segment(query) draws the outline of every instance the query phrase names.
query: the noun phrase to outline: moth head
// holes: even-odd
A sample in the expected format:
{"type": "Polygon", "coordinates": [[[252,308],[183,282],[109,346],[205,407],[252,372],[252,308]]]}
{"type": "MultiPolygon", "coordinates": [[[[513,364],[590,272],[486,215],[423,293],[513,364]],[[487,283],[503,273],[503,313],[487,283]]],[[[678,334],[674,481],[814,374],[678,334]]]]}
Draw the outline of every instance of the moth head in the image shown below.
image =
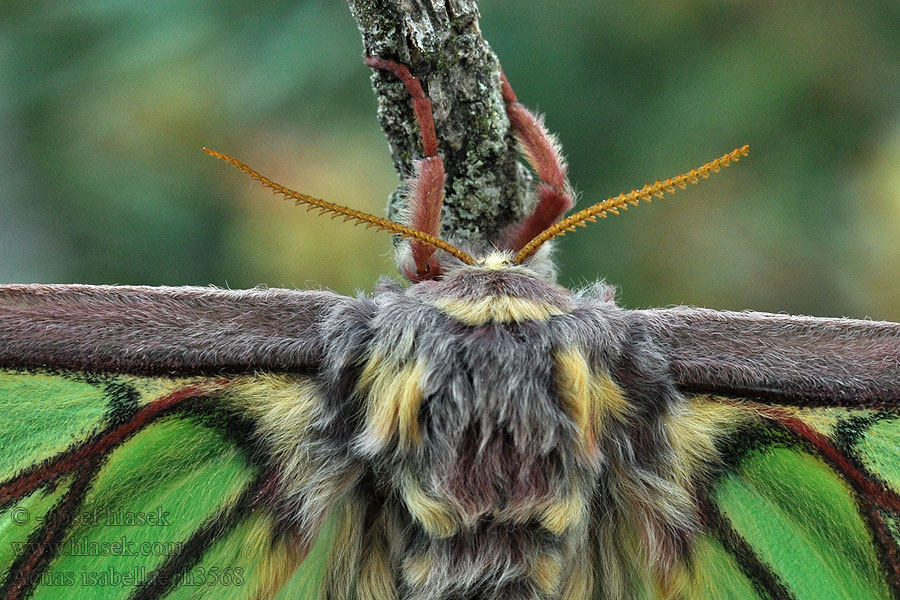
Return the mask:
{"type": "Polygon", "coordinates": [[[399,271],[413,283],[438,279],[466,265],[475,265],[488,260],[496,262],[496,256],[504,256],[510,267],[526,266],[534,273],[552,280],[554,271],[550,262],[547,242],[596,220],[627,209],[631,205],[683,189],[690,183],[696,183],[749,153],[745,145],[688,172],[615,196],[577,212],[556,222],[532,235],[525,235],[531,223],[547,221],[546,215],[538,214],[550,207],[550,212],[557,210],[552,200],[540,199],[531,213],[503,235],[500,241],[477,247],[461,242],[454,244],[439,237],[441,205],[429,207],[412,207],[409,224],[403,224],[293,191],[267,178],[240,161],[230,156],[204,148],[205,153],[228,162],[274,192],[294,200],[297,204],[319,209],[321,214],[329,213],[349,221],[395,234],[403,238],[396,255],[399,271]]]}

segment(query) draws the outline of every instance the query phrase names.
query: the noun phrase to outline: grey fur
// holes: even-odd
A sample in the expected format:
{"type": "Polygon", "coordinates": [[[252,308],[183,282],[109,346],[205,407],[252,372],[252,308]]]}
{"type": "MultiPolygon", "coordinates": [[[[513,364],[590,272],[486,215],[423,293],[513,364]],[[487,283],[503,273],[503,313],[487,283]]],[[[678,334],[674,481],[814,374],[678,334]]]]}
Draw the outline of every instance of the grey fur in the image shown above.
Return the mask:
{"type": "Polygon", "coordinates": [[[266,370],[300,372],[318,366],[324,338],[314,329],[330,310],[353,301],[330,292],[263,289],[236,291],[196,287],[169,288],[68,285],[0,285],[0,365],[7,367],[43,367],[146,374],[213,374],[237,371],[266,370]]]}
{"type": "Polygon", "coordinates": [[[778,315],[754,312],[736,312],[680,307],[679,308],[633,311],[631,317],[645,325],[670,359],[672,375],[681,387],[697,392],[709,392],[771,400],[787,404],[856,406],[887,405],[896,406],[900,401],[900,323],[778,315]]]}

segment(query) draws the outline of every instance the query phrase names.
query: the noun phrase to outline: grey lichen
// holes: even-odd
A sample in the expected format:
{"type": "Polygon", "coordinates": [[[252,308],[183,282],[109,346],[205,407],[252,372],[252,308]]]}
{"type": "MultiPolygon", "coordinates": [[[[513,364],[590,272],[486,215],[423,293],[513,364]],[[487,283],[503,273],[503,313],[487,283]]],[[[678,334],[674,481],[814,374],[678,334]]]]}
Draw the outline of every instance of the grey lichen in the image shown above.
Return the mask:
{"type": "MultiPolygon", "coordinates": [[[[408,65],[412,74],[419,78],[432,102],[440,153],[445,163],[447,181],[443,221],[444,233],[452,231],[455,237],[478,242],[494,238],[501,229],[514,221],[523,213],[530,177],[527,171],[518,164],[515,143],[511,135],[500,90],[500,68],[497,58],[483,38],[479,28],[477,3],[473,0],[348,0],[361,32],[366,55],[395,59],[408,65]]],[[[423,151],[409,96],[404,87],[393,75],[377,72],[372,75],[373,86],[378,98],[378,117],[389,143],[396,168],[404,180],[411,174],[413,161],[422,157],[423,151]]],[[[389,199],[388,216],[396,218],[406,192],[402,185],[389,199]]]]}

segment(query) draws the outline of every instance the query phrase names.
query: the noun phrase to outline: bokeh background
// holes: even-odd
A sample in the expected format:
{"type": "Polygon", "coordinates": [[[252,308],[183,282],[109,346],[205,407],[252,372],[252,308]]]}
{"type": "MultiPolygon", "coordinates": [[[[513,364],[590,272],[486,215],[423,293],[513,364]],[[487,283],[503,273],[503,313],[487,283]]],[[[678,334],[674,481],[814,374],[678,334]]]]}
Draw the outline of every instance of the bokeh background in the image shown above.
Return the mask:
{"type": "MultiPolygon", "coordinates": [[[[900,3],[886,0],[670,0],[615,2],[492,0],[482,3],[482,27],[524,104],[542,111],[564,146],[582,206],[689,168],[746,142],[752,156],[703,186],[592,226],[558,245],[563,284],[578,285],[603,277],[619,286],[621,304],[631,307],[677,304],[900,320],[900,3]]],[[[5,0],[0,7],[0,282],[73,282],[119,284],[326,287],[345,293],[370,289],[379,274],[392,273],[388,236],[316,217],[267,193],[199,150],[206,145],[236,155],[286,186],[379,214],[398,180],[375,118],[375,104],[356,26],[346,6],[337,0],[271,1],[5,0]]]]}

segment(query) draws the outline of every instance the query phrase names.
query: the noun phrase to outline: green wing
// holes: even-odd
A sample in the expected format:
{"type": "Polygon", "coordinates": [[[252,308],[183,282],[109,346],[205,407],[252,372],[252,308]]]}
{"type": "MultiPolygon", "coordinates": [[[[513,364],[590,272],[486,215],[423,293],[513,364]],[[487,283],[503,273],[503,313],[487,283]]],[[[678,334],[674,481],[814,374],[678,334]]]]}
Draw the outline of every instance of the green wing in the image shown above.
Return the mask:
{"type": "Polygon", "coordinates": [[[278,393],[272,387],[303,385],[299,378],[245,377],[238,379],[187,378],[179,379],[0,370],[0,430],[4,431],[0,465],[0,598],[268,598],[282,590],[282,597],[303,598],[314,596],[328,551],[327,533],[306,556],[297,534],[284,526],[269,502],[274,474],[253,443],[255,426],[247,398],[278,393]]]}
{"type": "Polygon", "coordinates": [[[643,325],[667,357],[671,377],[688,399],[687,409],[670,423],[671,439],[680,440],[685,470],[693,473],[698,511],[705,527],[690,556],[685,597],[705,599],[861,599],[900,598],[900,370],[900,324],[846,319],[831,319],[676,307],[632,312],[631,316],[643,325]]]}
{"type": "Polygon", "coordinates": [[[900,416],[892,411],[835,408],[791,409],[735,403],[734,423],[744,421],[720,445],[723,466],[702,504],[708,531],[697,547],[694,568],[696,587],[692,598],[736,598],[859,599],[894,598],[898,597],[900,495],[900,416]]]}

